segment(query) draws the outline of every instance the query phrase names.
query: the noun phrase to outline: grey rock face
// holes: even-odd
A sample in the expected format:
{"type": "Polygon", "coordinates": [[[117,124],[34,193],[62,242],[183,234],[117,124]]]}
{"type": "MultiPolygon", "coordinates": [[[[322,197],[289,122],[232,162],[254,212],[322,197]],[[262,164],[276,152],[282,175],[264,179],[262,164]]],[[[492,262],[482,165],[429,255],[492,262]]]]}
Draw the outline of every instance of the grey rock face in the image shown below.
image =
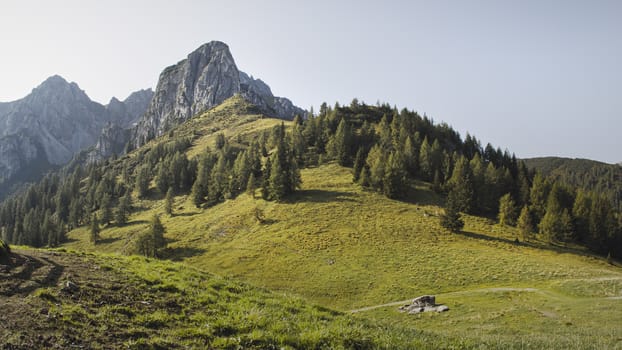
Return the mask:
{"type": "Polygon", "coordinates": [[[87,158],[89,162],[98,161],[109,157],[113,155],[119,155],[124,153],[126,145],[130,141],[131,131],[116,124],[111,123],[104,128],[95,145],[89,153],[87,158]]]}
{"type": "Polygon", "coordinates": [[[102,128],[110,120],[103,106],[90,100],[86,94],[74,83],[69,83],[59,76],[54,76],[49,78],[36,88],[29,95],[22,99],[11,103],[0,117],[0,137],[25,133],[38,142],[43,149],[47,159],[52,164],[59,165],[68,162],[75,153],[84,148],[90,146],[94,143],[102,128]]]}
{"type": "Polygon", "coordinates": [[[203,45],[193,52],[185,59],[173,66],[167,68],[161,73],[154,97],[144,116],[139,122],[133,133],[133,141],[135,146],[139,146],[196,115],[218,105],[235,94],[239,94],[257,106],[268,115],[291,120],[295,114],[304,114],[303,110],[295,106],[287,99],[274,97],[269,86],[259,79],[254,79],[238,69],[227,45],[216,40],[203,45]]]}
{"type": "MultiPolygon", "coordinates": [[[[104,106],[91,100],[75,83],[70,83],[59,76],[52,76],[46,80],[23,99],[7,103],[0,103],[0,194],[7,190],[1,187],[7,183],[34,180],[51,167],[66,164],[77,152],[94,145],[105,127],[114,123],[124,126],[129,126],[139,118],[144,112],[153,92],[149,90],[143,90],[131,95],[123,103],[114,98],[108,106],[104,106]]],[[[114,144],[107,148],[114,148],[114,144]]]]}

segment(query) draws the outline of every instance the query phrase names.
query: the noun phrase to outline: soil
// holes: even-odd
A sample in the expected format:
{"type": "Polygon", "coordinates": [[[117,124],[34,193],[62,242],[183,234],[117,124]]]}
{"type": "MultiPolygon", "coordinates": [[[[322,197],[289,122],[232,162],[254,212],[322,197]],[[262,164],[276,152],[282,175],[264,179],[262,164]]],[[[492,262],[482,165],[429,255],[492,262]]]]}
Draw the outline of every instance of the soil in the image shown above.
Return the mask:
{"type": "Polygon", "coordinates": [[[134,289],[128,277],[108,269],[103,269],[92,259],[86,256],[49,251],[14,251],[11,255],[9,264],[0,266],[0,342],[0,349],[39,349],[96,348],[105,344],[105,348],[118,348],[127,340],[138,335],[129,333],[123,322],[107,322],[103,325],[93,324],[97,318],[89,317],[97,314],[99,308],[109,305],[120,305],[132,303],[132,309],[154,307],[153,303],[145,302],[136,302],[148,297],[144,292],[134,289]],[[68,312],[65,316],[63,310],[81,308],[85,313],[68,312]]]}

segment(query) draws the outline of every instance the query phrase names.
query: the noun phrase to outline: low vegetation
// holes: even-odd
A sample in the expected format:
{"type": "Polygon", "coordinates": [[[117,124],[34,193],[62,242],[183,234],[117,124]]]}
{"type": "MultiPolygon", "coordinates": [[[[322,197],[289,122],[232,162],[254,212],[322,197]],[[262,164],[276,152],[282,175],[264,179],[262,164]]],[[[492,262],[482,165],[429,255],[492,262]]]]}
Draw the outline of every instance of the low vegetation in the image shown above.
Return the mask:
{"type": "Polygon", "coordinates": [[[57,251],[20,251],[26,269],[17,268],[11,275],[0,280],[1,305],[3,326],[0,330],[0,344],[5,348],[81,348],[102,349],[119,348],[142,349],[176,349],[197,348],[230,349],[411,349],[415,348],[428,349],[453,347],[461,342],[440,338],[412,329],[354,317],[347,314],[308,304],[300,298],[272,293],[176,263],[158,261],[144,258],[72,253],[57,251]]]}

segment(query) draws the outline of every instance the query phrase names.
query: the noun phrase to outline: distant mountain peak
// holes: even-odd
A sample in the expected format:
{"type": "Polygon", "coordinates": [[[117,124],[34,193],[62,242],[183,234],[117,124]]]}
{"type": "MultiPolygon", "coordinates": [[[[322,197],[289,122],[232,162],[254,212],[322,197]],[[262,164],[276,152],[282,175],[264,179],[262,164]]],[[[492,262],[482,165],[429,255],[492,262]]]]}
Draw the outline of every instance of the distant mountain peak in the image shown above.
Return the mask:
{"type": "Polygon", "coordinates": [[[218,105],[238,93],[267,115],[284,119],[292,119],[295,114],[304,114],[305,111],[294,105],[287,99],[274,96],[266,83],[259,79],[255,79],[238,69],[227,44],[220,41],[210,41],[189,54],[186,59],[180,61],[175,65],[167,67],[160,75],[155,94],[147,111],[139,123],[134,133],[133,142],[138,146],[195,116],[218,105]]]}

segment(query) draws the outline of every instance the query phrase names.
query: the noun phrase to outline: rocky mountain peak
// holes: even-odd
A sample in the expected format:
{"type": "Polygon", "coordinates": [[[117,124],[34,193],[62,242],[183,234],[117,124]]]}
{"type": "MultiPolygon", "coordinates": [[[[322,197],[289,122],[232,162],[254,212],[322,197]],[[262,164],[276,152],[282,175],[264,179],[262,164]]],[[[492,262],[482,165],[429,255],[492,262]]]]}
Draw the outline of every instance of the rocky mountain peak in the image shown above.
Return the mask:
{"type": "Polygon", "coordinates": [[[228,47],[225,43],[218,41],[213,41],[201,46],[187,56],[187,58],[167,68],[161,73],[154,96],[144,116],[137,125],[133,135],[133,142],[138,146],[153,138],[162,134],[171,128],[206,110],[216,106],[235,94],[239,94],[262,110],[267,115],[291,120],[295,114],[305,114],[304,110],[296,107],[287,99],[275,97],[268,85],[259,79],[255,79],[243,72],[239,71],[228,47]]]}

